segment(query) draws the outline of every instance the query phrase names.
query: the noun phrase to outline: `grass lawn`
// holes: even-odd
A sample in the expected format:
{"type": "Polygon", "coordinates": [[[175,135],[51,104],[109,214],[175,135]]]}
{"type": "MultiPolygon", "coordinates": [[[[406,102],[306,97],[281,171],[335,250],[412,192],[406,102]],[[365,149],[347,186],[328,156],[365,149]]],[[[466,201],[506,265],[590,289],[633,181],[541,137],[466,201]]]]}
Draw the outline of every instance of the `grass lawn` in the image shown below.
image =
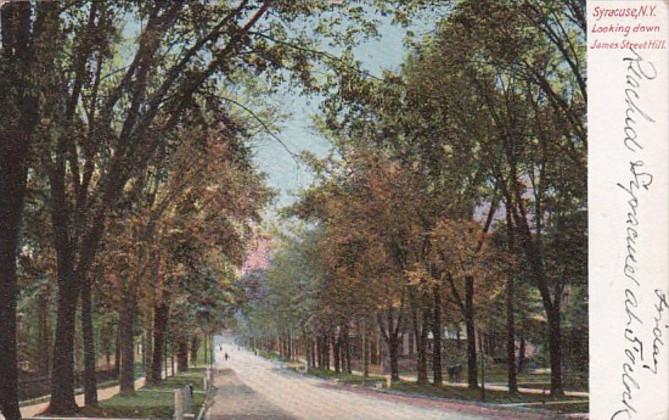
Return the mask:
{"type": "MultiPolygon", "coordinates": [[[[321,378],[330,379],[337,379],[340,383],[351,384],[362,384],[363,380],[363,376],[354,374],[342,373],[338,374],[331,370],[320,369],[316,368],[311,368],[306,374],[317,377],[321,378]]],[[[385,382],[386,378],[381,376],[377,376],[369,375],[366,381],[369,382],[376,382],[381,381],[385,382]]]]}
{"type": "Polygon", "coordinates": [[[155,385],[147,385],[141,389],[154,390],[171,390],[191,384],[192,384],[194,390],[203,391],[203,379],[205,372],[205,368],[190,368],[187,372],[177,374],[176,376],[172,376],[165,379],[160,383],[155,385]]]}
{"type": "MultiPolygon", "coordinates": [[[[545,389],[548,393],[550,390],[550,378],[546,381],[534,381],[526,382],[522,381],[518,382],[518,386],[523,388],[540,389],[545,389]]],[[[587,384],[580,384],[565,382],[564,385],[564,389],[568,391],[588,392],[588,388],[587,384]]]]}
{"type": "MultiPolygon", "coordinates": [[[[118,395],[109,400],[101,401],[98,407],[86,407],[81,410],[81,415],[99,417],[134,418],[171,419],[174,413],[174,397],[171,392],[157,391],[137,391],[135,395],[126,397],[118,395]]],[[[195,414],[199,412],[200,408],[204,402],[205,396],[202,394],[194,394],[193,399],[195,414]]]]}
{"type": "Polygon", "coordinates": [[[573,403],[557,404],[553,404],[538,406],[532,406],[562,414],[579,413],[589,413],[589,402],[575,402],[573,403]]]}
{"type": "Polygon", "coordinates": [[[278,361],[287,361],[286,359],[282,357],[279,353],[268,351],[261,349],[257,349],[257,353],[259,356],[269,360],[278,361]]]}
{"type": "MultiPolygon", "coordinates": [[[[481,391],[464,388],[445,385],[437,386],[431,384],[425,385],[419,385],[414,382],[401,381],[399,382],[394,382],[391,389],[403,392],[425,395],[436,397],[452,399],[474,401],[503,404],[508,403],[532,403],[548,401],[552,401],[549,397],[539,394],[510,394],[505,391],[501,391],[485,390],[485,400],[481,400],[481,391]]],[[[563,400],[570,400],[579,401],[584,399],[577,397],[564,397],[563,400]]],[[[544,406],[536,406],[538,408],[544,406]]]]}
{"type": "MultiPolygon", "coordinates": [[[[538,389],[550,389],[550,373],[529,371],[531,372],[522,372],[517,375],[518,387],[538,389]]],[[[583,374],[569,373],[563,373],[563,385],[565,390],[588,392],[588,382],[587,375],[583,374]]],[[[507,384],[507,374],[506,367],[502,365],[494,365],[486,369],[486,382],[507,384]]]]}
{"type": "MultiPolygon", "coordinates": [[[[513,395],[505,391],[485,390],[485,400],[481,400],[481,390],[470,390],[466,388],[446,385],[436,386],[431,384],[425,385],[420,385],[410,381],[401,381],[392,383],[392,390],[419,395],[465,401],[482,402],[494,404],[517,404],[528,403],[527,408],[549,410],[553,412],[564,414],[571,413],[587,413],[589,409],[589,403],[582,397],[564,397],[553,401],[548,395],[521,393],[513,395]]],[[[362,384],[362,376],[344,373],[337,374],[331,370],[312,368],[307,373],[301,372],[300,373],[326,379],[337,379],[340,383],[351,384],[362,384]]],[[[383,381],[385,385],[386,377],[370,375],[367,379],[368,383],[383,381]]],[[[289,367],[289,369],[297,371],[297,367],[289,367]]]]}
{"type": "MultiPolygon", "coordinates": [[[[82,409],[80,415],[95,417],[134,418],[171,419],[174,415],[174,389],[192,384],[195,391],[202,390],[203,369],[192,369],[191,371],[168,378],[158,385],[139,389],[131,396],[125,396],[117,395],[108,400],[101,401],[97,407],[86,407],[82,409]]],[[[201,392],[194,392],[193,397],[193,406],[195,415],[199,412],[205,400],[205,395],[201,392]]]]}

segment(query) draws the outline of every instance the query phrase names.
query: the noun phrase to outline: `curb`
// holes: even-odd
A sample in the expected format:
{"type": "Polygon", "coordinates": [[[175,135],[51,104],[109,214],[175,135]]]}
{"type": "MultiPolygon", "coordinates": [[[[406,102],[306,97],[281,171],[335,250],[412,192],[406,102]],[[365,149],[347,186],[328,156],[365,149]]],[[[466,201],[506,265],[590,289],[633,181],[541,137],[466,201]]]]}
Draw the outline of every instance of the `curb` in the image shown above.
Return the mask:
{"type": "MultiPolygon", "coordinates": [[[[209,409],[213,404],[213,398],[215,394],[216,387],[211,384],[205,392],[206,394],[205,400],[195,420],[202,420],[206,418],[206,415],[209,409]]],[[[219,369],[215,369],[216,375],[219,371],[219,369]]]]}

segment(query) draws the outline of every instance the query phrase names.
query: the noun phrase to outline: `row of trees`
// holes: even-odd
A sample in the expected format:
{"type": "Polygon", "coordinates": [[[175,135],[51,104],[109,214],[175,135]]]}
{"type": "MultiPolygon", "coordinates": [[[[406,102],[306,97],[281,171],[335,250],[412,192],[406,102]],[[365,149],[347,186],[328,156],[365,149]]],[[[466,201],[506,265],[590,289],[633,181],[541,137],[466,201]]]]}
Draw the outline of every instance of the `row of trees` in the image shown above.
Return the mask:
{"type": "Polygon", "coordinates": [[[269,94],[284,86],[317,89],[311,66],[330,57],[317,53],[318,38],[333,36],[340,44],[354,42],[357,35],[373,31],[373,25],[365,29],[362,10],[354,6],[346,23],[332,14],[330,1],[298,2],[273,0],[208,1],[73,1],[5,2],[1,5],[0,98],[0,381],[0,410],[7,419],[19,418],[17,391],[19,352],[37,340],[43,369],[51,372],[50,414],[64,414],[76,411],[74,354],[78,322],[84,344],[86,404],[95,404],[97,344],[107,347],[118,329],[122,392],[132,392],[133,340],[142,331],[154,355],[149,379],[157,380],[166,325],[181,355],[191,336],[198,307],[218,316],[233,296],[227,288],[243,254],[244,238],[271,194],[252,165],[247,139],[271,125],[263,119],[274,114],[269,106],[247,107],[243,95],[269,94]],[[320,18],[320,24],[308,33],[303,23],[320,18]]]}
{"type": "Polygon", "coordinates": [[[455,3],[431,35],[415,43],[400,72],[373,79],[354,72],[346,72],[324,103],[318,125],[334,146],[332,155],[322,160],[305,154],[304,160],[314,170],[316,181],[286,213],[313,225],[313,232],[292,238],[276,255],[267,273],[268,291],[261,302],[247,311],[247,334],[264,336],[296,331],[311,337],[347,337],[346,330],[360,319],[373,319],[387,347],[393,379],[399,379],[397,351],[402,334],[409,324],[417,346],[416,368],[419,384],[428,382],[428,335],[433,333],[433,382],[442,382],[442,324],[464,324],[467,338],[467,378],[470,388],[477,388],[477,336],[481,330],[506,335],[508,382],[510,391],[517,391],[516,346],[520,335],[526,335],[530,321],[538,317],[545,328],[534,344],[544,344],[551,373],[551,395],[563,395],[563,367],[587,371],[587,271],[585,91],[585,2],[565,0],[515,2],[511,1],[462,1],[455,3]],[[268,313],[288,314],[286,319],[277,317],[266,323],[268,313]],[[285,252],[296,254],[293,262],[286,262],[285,252]],[[564,336],[565,323],[571,333],[568,343],[564,336]],[[291,280],[284,291],[279,278],[291,280]],[[575,347],[578,359],[570,358],[575,347]]]}

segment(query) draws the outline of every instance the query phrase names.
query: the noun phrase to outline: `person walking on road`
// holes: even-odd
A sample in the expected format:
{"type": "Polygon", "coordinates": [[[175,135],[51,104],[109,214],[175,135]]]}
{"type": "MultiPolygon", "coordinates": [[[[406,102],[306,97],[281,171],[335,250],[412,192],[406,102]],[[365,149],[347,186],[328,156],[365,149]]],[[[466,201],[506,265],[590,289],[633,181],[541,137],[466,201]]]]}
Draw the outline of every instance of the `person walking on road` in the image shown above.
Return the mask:
{"type": "Polygon", "coordinates": [[[226,352],[224,356],[224,360],[225,358],[226,362],[229,358],[229,356],[227,352],[226,352]]]}

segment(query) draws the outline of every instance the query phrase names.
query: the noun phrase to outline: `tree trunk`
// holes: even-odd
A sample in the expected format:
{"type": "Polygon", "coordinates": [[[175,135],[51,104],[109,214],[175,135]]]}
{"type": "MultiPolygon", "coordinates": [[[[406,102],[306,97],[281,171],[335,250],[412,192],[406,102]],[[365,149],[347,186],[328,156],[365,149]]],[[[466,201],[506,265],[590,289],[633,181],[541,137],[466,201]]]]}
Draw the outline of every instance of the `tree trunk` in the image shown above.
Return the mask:
{"type": "Polygon", "coordinates": [[[346,362],[345,369],[346,373],[350,374],[352,373],[351,362],[351,346],[349,334],[349,328],[347,323],[344,328],[344,343],[343,341],[344,349],[344,355],[346,362]]]}
{"type": "MultiPolygon", "coordinates": [[[[166,340],[164,341],[162,359],[163,357],[162,363],[164,367],[164,371],[165,379],[169,377],[168,364],[168,348],[166,340]]],[[[205,355],[208,353],[206,353],[207,347],[207,338],[205,335],[205,355]]],[[[205,357],[205,362],[208,363],[208,359],[205,357]]]]}
{"type": "Polygon", "coordinates": [[[340,344],[339,339],[336,338],[334,332],[331,336],[331,342],[333,350],[333,362],[335,373],[337,374],[341,373],[340,364],[340,354],[339,350],[340,344]]]}
{"type": "MultiPolygon", "coordinates": [[[[540,230],[533,233],[526,218],[520,217],[514,213],[514,220],[519,231],[523,236],[521,242],[531,269],[533,280],[539,290],[548,322],[548,331],[551,374],[551,397],[560,397],[564,395],[561,364],[562,360],[560,315],[561,305],[561,292],[554,291],[552,300],[548,279],[545,271],[544,260],[540,241],[542,232],[540,230]]],[[[560,286],[555,284],[557,290],[560,286]]]]}
{"type": "Polygon", "coordinates": [[[71,259],[59,255],[58,279],[59,287],[57,309],[56,331],[53,352],[53,363],[51,385],[51,396],[48,413],[62,415],[75,413],[78,408],[75,402],[74,393],[74,344],[76,309],[79,292],[72,270],[70,269],[71,259]],[[69,263],[61,260],[69,259],[69,263]]]}
{"type": "Polygon", "coordinates": [[[551,397],[556,398],[564,395],[562,380],[561,335],[560,308],[560,303],[559,298],[556,298],[553,303],[554,307],[549,313],[548,319],[550,360],[551,374],[551,397]]]}
{"type": "MultiPolygon", "coordinates": [[[[18,400],[17,342],[16,307],[16,288],[17,282],[15,257],[18,244],[18,227],[22,206],[17,203],[10,203],[13,199],[8,191],[12,188],[5,183],[11,179],[6,179],[4,173],[0,173],[0,312],[0,355],[0,410],[7,419],[20,419],[18,400]]],[[[41,351],[48,351],[46,348],[41,351]]],[[[23,200],[21,195],[21,205],[23,200]]]]}
{"type": "Polygon", "coordinates": [[[519,372],[523,372],[525,363],[526,343],[523,335],[521,335],[520,338],[519,348],[518,355],[518,366],[517,371],[519,372]]]}
{"type": "Polygon", "coordinates": [[[470,276],[465,277],[465,319],[467,339],[467,355],[468,385],[469,389],[478,389],[477,376],[477,360],[476,343],[474,319],[474,308],[473,304],[474,286],[474,279],[470,276]]]}
{"type": "Polygon", "coordinates": [[[188,340],[185,338],[180,338],[177,345],[177,363],[179,372],[187,372],[189,368],[188,361],[188,340]]]}
{"type": "Polygon", "coordinates": [[[392,381],[399,381],[399,367],[398,358],[399,350],[398,352],[399,342],[399,338],[395,335],[390,335],[388,342],[388,351],[390,362],[390,369],[391,377],[392,381]]]}
{"type": "Polygon", "coordinates": [[[84,353],[84,387],[85,405],[88,406],[96,405],[98,401],[97,396],[96,365],[95,339],[94,337],[92,313],[91,300],[91,288],[90,279],[85,279],[82,281],[81,294],[81,320],[83,337],[84,353]]]}
{"type": "Polygon", "coordinates": [[[323,344],[324,358],[324,365],[325,369],[329,371],[330,369],[330,355],[329,340],[327,334],[322,337],[323,344]]]}
{"type": "Polygon", "coordinates": [[[313,337],[310,336],[308,339],[309,353],[310,355],[311,353],[311,367],[313,368],[317,367],[316,362],[316,344],[314,341],[313,337]]]}
{"type": "MultiPolygon", "coordinates": [[[[80,247],[78,241],[70,231],[77,232],[84,227],[79,226],[72,229],[65,199],[65,192],[64,177],[50,176],[51,190],[51,215],[57,259],[58,293],[56,331],[56,336],[53,349],[53,365],[51,383],[51,396],[50,403],[47,413],[54,415],[62,415],[74,413],[78,408],[75,402],[74,393],[74,347],[76,310],[81,284],[81,279],[86,279],[91,265],[95,257],[98,241],[103,229],[104,224],[96,224],[85,238],[80,247]],[[78,264],[75,271],[75,258],[78,253],[78,264]]],[[[83,220],[76,220],[76,224],[80,225],[85,224],[83,220]]]]}
{"type": "Polygon", "coordinates": [[[144,330],[141,335],[140,342],[139,344],[138,342],[138,349],[141,353],[141,368],[143,372],[146,372],[148,364],[147,363],[147,359],[146,348],[147,350],[146,341],[146,335],[144,330]]]}
{"type": "Polygon", "coordinates": [[[144,342],[145,342],[144,352],[145,366],[144,372],[147,383],[153,383],[152,377],[153,371],[152,367],[153,349],[153,308],[151,308],[149,316],[147,317],[145,329],[146,329],[144,342]]]}
{"type": "Polygon", "coordinates": [[[369,360],[367,350],[367,333],[366,319],[363,318],[360,322],[358,328],[360,339],[360,354],[363,371],[363,382],[369,375],[369,360]]]}
{"type": "Polygon", "coordinates": [[[421,308],[422,315],[422,319],[420,331],[420,336],[418,352],[418,361],[417,382],[420,384],[428,384],[427,352],[429,319],[429,310],[425,307],[421,308]]]}
{"type": "Polygon", "coordinates": [[[363,377],[365,378],[369,377],[370,354],[369,349],[370,348],[369,341],[366,335],[366,333],[363,329],[362,344],[362,348],[363,370],[363,377]]]}
{"type": "Polygon", "coordinates": [[[48,291],[41,294],[39,299],[38,318],[39,316],[38,339],[38,347],[39,351],[38,358],[38,372],[43,375],[49,375],[50,367],[50,340],[51,332],[49,326],[49,304],[48,291]]]}
{"type": "Polygon", "coordinates": [[[393,307],[389,305],[385,310],[386,318],[385,325],[380,311],[377,316],[378,325],[383,339],[388,350],[391,378],[392,380],[399,381],[399,365],[398,361],[399,353],[399,340],[400,332],[403,327],[402,316],[399,312],[396,321],[393,315],[393,307]]]}
{"type": "Polygon", "coordinates": [[[135,362],[134,347],[134,339],[135,301],[130,292],[120,318],[121,338],[121,365],[119,383],[120,381],[120,394],[126,396],[133,395],[135,391],[134,386],[134,366],[135,362]]]}
{"type": "Polygon", "coordinates": [[[433,289],[434,304],[433,313],[434,316],[432,324],[433,340],[433,361],[432,365],[433,369],[433,383],[436,385],[441,385],[443,381],[443,377],[441,361],[442,338],[441,335],[442,329],[441,308],[442,304],[441,299],[441,293],[439,285],[435,285],[433,289]]]}
{"type": "Polygon", "coordinates": [[[156,384],[162,381],[162,365],[165,343],[165,330],[167,325],[169,308],[166,304],[162,303],[154,307],[153,347],[153,351],[151,369],[151,383],[156,384]]]}
{"type": "Polygon", "coordinates": [[[515,354],[515,332],[514,309],[514,281],[513,274],[509,273],[507,281],[507,297],[506,301],[507,319],[507,361],[508,383],[509,392],[514,393],[518,392],[516,363],[515,354]]]}
{"type": "Polygon", "coordinates": [[[196,365],[197,363],[197,357],[200,346],[200,338],[198,334],[194,334],[192,339],[191,341],[191,345],[190,349],[191,357],[190,355],[192,365],[196,365]]]}
{"type": "MultiPolygon", "coordinates": [[[[17,113],[5,112],[0,121],[0,211],[0,320],[0,397],[0,410],[7,419],[20,419],[18,400],[17,339],[16,309],[17,301],[17,274],[16,257],[19,244],[20,228],[25,196],[31,146],[34,129],[39,118],[36,94],[31,82],[33,75],[33,60],[38,57],[32,47],[31,36],[31,4],[27,2],[12,2],[3,5],[1,10],[2,50],[2,59],[7,65],[0,79],[3,94],[0,100],[0,108],[5,110],[14,109],[17,113]]],[[[39,24],[35,23],[35,30],[37,33],[39,24]]]]}
{"type": "Polygon", "coordinates": [[[121,349],[120,345],[121,341],[120,336],[121,338],[121,328],[119,322],[116,329],[115,345],[114,372],[114,376],[117,377],[120,375],[120,359],[121,349]]]}
{"type": "Polygon", "coordinates": [[[424,306],[423,298],[420,302],[416,297],[415,292],[411,292],[410,297],[412,305],[412,316],[415,340],[417,348],[417,365],[416,369],[417,373],[417,383],[423,385],[428,383],[427,366],[427,338],[429,318],[428,310],[424,306]]]}

